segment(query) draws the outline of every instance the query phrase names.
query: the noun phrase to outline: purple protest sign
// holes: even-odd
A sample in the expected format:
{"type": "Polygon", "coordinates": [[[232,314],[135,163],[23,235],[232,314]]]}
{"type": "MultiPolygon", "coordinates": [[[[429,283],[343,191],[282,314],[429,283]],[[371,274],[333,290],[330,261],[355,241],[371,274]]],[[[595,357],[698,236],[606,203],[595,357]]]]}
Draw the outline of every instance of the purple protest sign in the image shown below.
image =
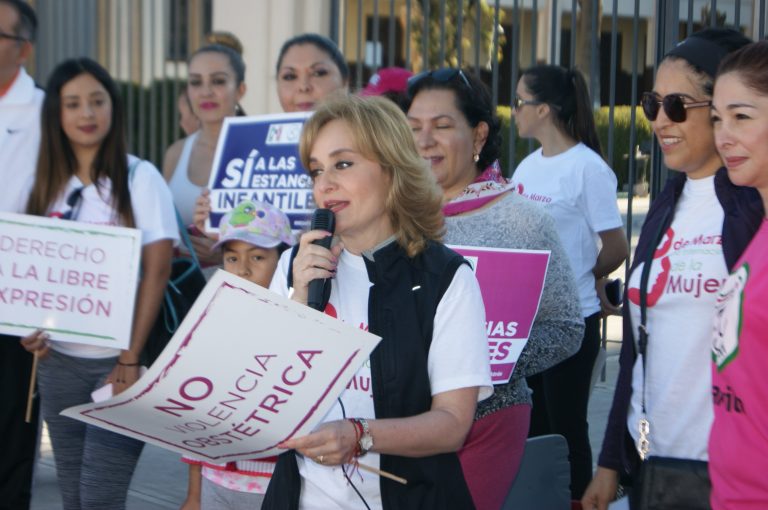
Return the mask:
{"type": "Polygon", "coordinates": [[[493,384],[502,384],[509,381],[517,361],[529,337],[532,324],[538,311],[549,260],[550,251],[517,250],[459,246],[449,246],[470,261],[480,286],[486,312],[486,328],[488,339],[493,384]]]}
{"type": "Polygon", "coordinates": [[[273,204],[288,215],[293,231],[299,231],[308,226],[311,213],[316,208],[312,194],[311,180],[301,165],[298,152],[298,145],[304,122],[311,114],[307,112],[267,115],[247,117],[229,117],[225,119],[218,141],[208,187],[210,191],[211,213],[206,227],[206,231],[217,232],[222,216],[245,200],[255,200],[273,204]]]}

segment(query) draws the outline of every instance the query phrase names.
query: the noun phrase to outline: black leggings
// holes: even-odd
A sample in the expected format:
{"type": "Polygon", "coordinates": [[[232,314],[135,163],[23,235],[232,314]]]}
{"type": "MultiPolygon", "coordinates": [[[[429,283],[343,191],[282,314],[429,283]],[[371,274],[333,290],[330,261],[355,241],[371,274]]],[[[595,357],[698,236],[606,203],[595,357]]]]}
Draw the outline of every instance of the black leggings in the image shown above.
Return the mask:
{"type": "Polygon", "coordinates": [[[596,313],[585,318],[585,333],[579,351],[571,357],[539,374],[527,378],[529,387],[533,390],[533,404],[529,437],[550,434],[559,434],[564,436],[568,442],[571,473],[571,489],[572,499],[580,499],[592,478],[592,458],[587,417],[590,386],[593,367],[600,348],[600,314],[596,313]]]}
{"type": "Polygon", "coordinates": [[[0,334],[0,435],[3,439],[3,449],[0,455],[0,509],[27,509],[30,504],[38,425],[37,400],[36,398],[31,423],[25,422],[28,391],[33,357],[21,346],[19,338],[0,334]]]}

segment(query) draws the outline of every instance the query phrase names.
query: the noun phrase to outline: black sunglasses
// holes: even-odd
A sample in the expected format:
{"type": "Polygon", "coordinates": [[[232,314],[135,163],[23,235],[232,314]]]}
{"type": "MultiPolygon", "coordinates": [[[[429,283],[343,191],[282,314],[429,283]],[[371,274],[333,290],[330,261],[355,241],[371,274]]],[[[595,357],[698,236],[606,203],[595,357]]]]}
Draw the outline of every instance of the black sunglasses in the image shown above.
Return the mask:
{"type": "Polygon", "coordinates": [[[462,83],[471,91],[474,91],[468,79],[461,68],[443,68],[432,71],[425,71],[410,77],[407,82],[407,90],[409,97],[413,97],[413,94],[419,82],[427,78],[430,78],[439,83],[448,83],[459,77],[462,83]]]}
{"type": "Polygon", "coordinates": [[[667,95],[662,98],[659,95],[652,92],[645,92],[642,97],[641,104],[644,114],[649,121],[655,121],[661,108],[663,107],[665,114],[672,122],[679,123],[685,122],[687,117],[687,109],[705,107],[711,106],[711,100],[704,101],[686,102],[685,97],[679,94],[671,94],[667,95]]]}
{"type": "Polygon", "coordinates": [[[527,100],[516,96],[512,102],[512,106],[515,111],[517,111],[525,105],[541,105],[542,102],[534,100],[527,100]]]}
{"type": "Polygon", "coordinates": [[[528,105],[538,105],[547,104],[553,109],[557,111],[561,110],[561,106],[551,103],[547,103],[543,101],[531,100],[527,100],[516,96],[513,101],[511,106],[515,111],[519,111],[523,106],[528,105]]]}
{"type": "Polygon", "coordinates": [[[71,191],[67,198],[65,202],[69,208],[66,212],[61,215],[60,218],[66,220],[76,220],[79,210],[78,206],[82,197],[82,194],[84,187],[81,186],[71,191]]]}

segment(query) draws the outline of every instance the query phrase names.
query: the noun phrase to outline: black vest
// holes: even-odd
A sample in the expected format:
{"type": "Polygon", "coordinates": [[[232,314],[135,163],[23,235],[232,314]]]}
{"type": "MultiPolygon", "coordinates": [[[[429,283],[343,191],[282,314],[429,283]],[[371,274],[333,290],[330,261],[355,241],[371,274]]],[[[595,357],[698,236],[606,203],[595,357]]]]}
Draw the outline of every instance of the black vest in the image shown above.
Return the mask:
{"type": "MultiPolygon", "coordinates": [[[[427,368],[427,360],[432,338],[433,323],[438,304],[450,284],[457,269],[466,260],[440,243],[430,242],[422,253],[411,259],[397,243],[393,242],[375,252],[373,261],[365,258],[369,279],[373,284],[369,293],[369,331],[383,338],[370,356],[374,405],[377,418],[392,418],[413,416],[430,410],[432,398],[427,368]]],[[[380,486],[384,509],[470,509],[474,507],[457,455],[453,452],[420,458],[381,455],[381,469],[407,479],[407,486],[381,477],[380,486]]],[[[294,452],[280,455],[262,509],[298,509],[301,483],[294,452]]]]}

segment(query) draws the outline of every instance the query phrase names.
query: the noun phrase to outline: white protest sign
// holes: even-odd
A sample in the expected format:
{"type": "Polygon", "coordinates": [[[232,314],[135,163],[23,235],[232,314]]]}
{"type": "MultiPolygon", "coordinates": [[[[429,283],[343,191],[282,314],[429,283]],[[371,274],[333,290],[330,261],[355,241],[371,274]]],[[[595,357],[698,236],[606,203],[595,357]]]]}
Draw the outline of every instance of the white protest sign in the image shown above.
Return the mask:
{"type": "Polygon", "coordinates": [[[283,452],[276,446],[289,438],[307,434],[319,423],[379,341],[378,337],[274,293],[220,269],[211,279],[164,351],[145,375],[127,391],[107,401],[74,407],[63,411],[64,415],[183,454],[213,462],[223,462],[272,456],[283,452]]]}
{"type": "Polygon", "coordinates": [[[75,342],[124,349],[129,347],[141,252],[141,231],[122,227],[97,225],[36,216],[0,213],[0,333],[25,336],[39,328],[47,331],[54,340],[75,342]]]}

